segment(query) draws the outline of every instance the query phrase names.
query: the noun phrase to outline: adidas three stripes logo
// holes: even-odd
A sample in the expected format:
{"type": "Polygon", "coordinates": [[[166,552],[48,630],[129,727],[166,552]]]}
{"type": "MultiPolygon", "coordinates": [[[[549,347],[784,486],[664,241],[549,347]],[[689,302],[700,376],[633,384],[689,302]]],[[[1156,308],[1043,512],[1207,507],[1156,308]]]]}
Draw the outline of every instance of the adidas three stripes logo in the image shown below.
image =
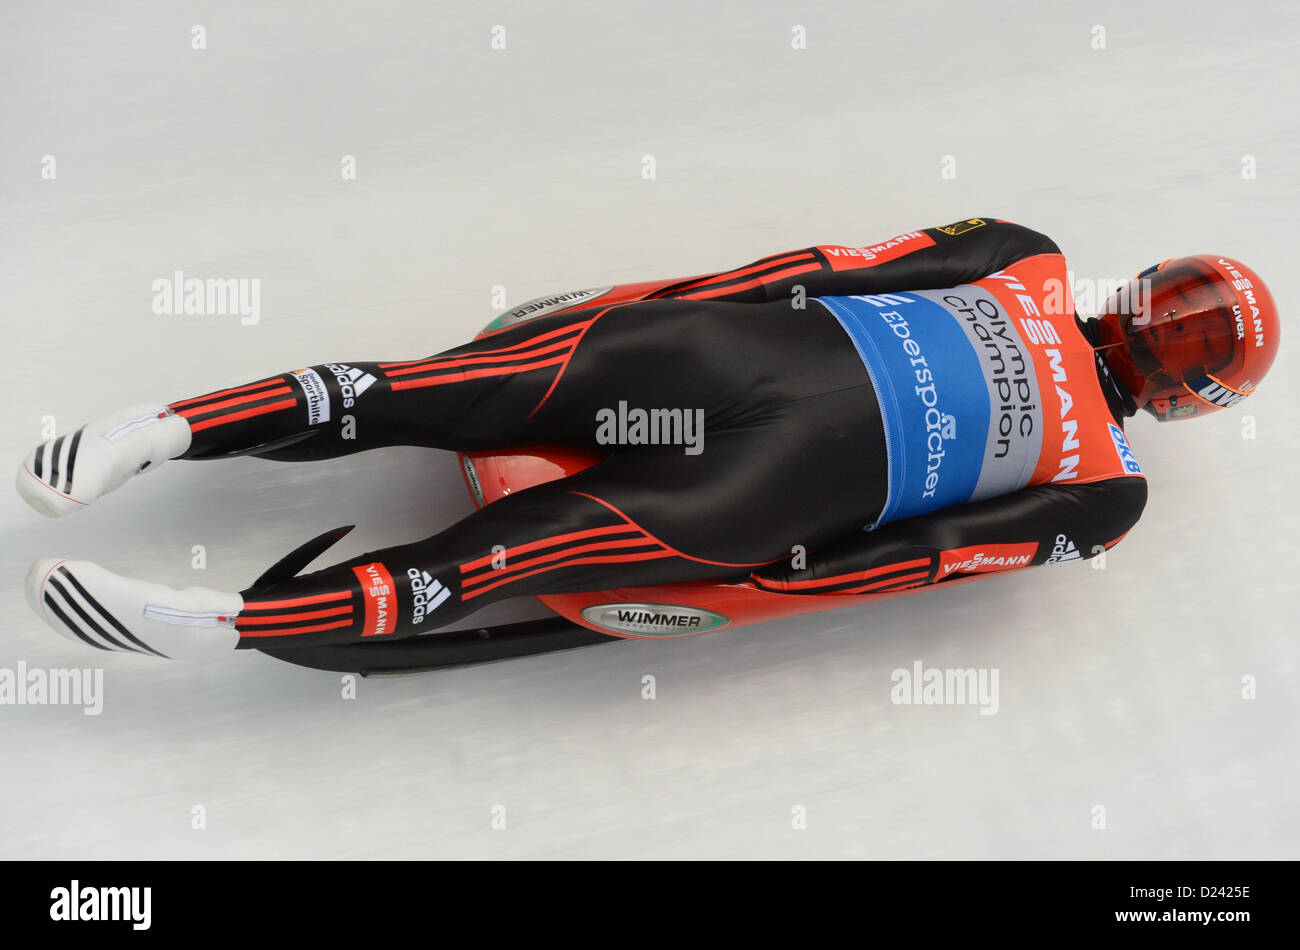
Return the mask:
{"type": "Polygon", "coordinates": [[[164,654],[145,643],[130,631],[94,597],[85,588],[65,565],[60,564],[50,574],[44,587],[42,599],[46,608],[68,631],[93,648],[109,651],[133,652],[167,658],[164,654]]]}
{"type": "Polygon", "coordinates": [[[85,425],[74,432],[70,438],[66,434],[38,447],[35,453],[33,473],[37,478],[56,490],[66,495],[70,493],[75,469],[75,464],[85,425]]]}

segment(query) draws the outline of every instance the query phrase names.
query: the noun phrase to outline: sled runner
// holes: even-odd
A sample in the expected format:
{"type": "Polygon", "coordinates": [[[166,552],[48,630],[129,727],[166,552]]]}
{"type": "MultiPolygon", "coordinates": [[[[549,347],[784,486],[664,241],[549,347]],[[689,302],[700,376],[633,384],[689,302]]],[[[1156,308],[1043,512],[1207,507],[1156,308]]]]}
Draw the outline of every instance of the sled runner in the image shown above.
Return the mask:
{"type": "Polygon", "coordinates": [[[261,651],[269,655],[304,667],[366,676],[424,672],[562,650],[612,641],[619,638],[597,633],[557,616],[542,619],[475,629],[449,631],[390,641],[261,651]]]}

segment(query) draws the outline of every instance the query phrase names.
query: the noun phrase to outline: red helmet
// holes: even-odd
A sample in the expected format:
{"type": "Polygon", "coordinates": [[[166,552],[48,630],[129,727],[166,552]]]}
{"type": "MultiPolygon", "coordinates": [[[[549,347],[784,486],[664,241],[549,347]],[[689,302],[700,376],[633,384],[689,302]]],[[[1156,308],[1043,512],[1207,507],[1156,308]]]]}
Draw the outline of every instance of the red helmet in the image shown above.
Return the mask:
{"type": "Polygon", "coordinates": [[[1279,346],[1280,321],[1273,297],[1256,272],[1234,260],[1210,254],[1171,259],[1146,270],[1108,301],[1100,321],[1105,360],[1139,405],[1163,421],[1196,416],[1234,405],[1253,391],[1273,362],[1279,346]]]}

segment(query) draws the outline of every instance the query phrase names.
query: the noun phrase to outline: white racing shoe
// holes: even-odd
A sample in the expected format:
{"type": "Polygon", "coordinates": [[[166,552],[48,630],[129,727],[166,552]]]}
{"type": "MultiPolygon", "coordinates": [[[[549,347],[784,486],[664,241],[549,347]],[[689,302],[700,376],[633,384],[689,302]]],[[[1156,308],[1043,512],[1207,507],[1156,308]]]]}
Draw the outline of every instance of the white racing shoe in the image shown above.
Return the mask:
{"type": "Polygon", "coordinates": [[[44,559],[34,563],[28,573],[25,588],[30,605],[53,629],[66,636],[102,650],[132,652],[166,658],[198,658],[228,654],[240,640],[234,624],[244,600],[238,593],[226,593],[199,587],[176,589],[159,584],[122,577],[86,560],[44,559]]]}
{"type": "Polygon", "coordinates": [[[191,444],[190,428],[185,418],[158,404],[132,406],[96,420],[72,432],[47,441],[28,455],[18,471],[15,484],[19,493],[33,509],[48,517],[59,517],[81,509],[103,495],[118,488],[134,474],[158,468],[163,462],[184,453],[191,444]]]}

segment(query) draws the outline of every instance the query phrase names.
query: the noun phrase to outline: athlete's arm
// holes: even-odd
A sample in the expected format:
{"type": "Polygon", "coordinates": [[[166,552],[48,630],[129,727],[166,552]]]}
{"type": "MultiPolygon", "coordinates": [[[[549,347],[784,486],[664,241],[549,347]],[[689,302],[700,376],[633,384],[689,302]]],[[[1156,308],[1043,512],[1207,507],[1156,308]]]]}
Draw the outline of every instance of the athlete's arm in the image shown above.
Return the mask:
{"type": "Polygon", "coordinates": [[[910,588],[968,574],[1017,569],[1053,561],[1088,559],[1116,544],[1138,520],[1147,500],[1147,484],[1143,477],[1125,476],[1082,484],[1051,484],[1032,486],[1007,495],[945,509],[928,515],[889,523],[874,531],[861,533],[823,552],[810,552],[802,570],[786,560],[755,573],[751,579],[762,589],[801,594],[858,594],[910,588]]]}
{"type": "Polygon", "coordinates": [[[677,282],[647,295],[652,298],[665,297],[756,302],[791,298],[799,286],[806,296],[864,294],[951,287],[978,280],[1032,255],[1061,252],[1049,237],[1011,222],[987,218],[972,218],[950,224],[906,233],[878,243],[859,247],[823,245],[775,255],[733,270],[677,282]]]}
{"type": "Polygon", "coordinates": [[[972,218],[950,224],[911,232],[861,247],[823,245],[776,254],[731,270],[693,277],[622,284],[535,298],[506,313],[513,319],[649,299],[694,299],[757,303],[792,298],[800,287],[804,297],[876,293],[951,287],[975,281],[1033,255],[1061,252],[1049,237],[1014,223],[990,218],[972,218]]]}

